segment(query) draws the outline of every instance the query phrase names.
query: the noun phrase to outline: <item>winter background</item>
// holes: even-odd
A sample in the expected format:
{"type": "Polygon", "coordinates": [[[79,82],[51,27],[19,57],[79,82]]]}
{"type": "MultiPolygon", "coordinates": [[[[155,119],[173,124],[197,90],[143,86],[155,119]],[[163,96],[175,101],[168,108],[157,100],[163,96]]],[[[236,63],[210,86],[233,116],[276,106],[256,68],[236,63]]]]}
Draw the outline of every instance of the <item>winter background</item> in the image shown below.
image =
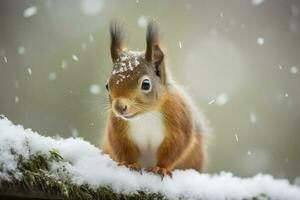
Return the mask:
{"type": "Polygon", "coordinates": [[[31,1],[7,0],[0,3],[0,112],[14,122],[50,136],[72,137],[81,137],[96,145],[100,143],[106,120],[105,98],[107,94],[104,86],[111,70],[112,65],[109,52],[109,41],[108,28],[110,20],[118,18],[125,21],[128,31],[127,46],[133,50],[145,48],[145,27],[149,16],[155,18],[159,23],[162,35],[162,43],[165,48],[169,66],[175,78],[192,94],[195,101],[210,121],[214,131],[214,136],[209,145],[209,160],[206,171],[213,174],[222,171],[230,171],[241,177],[252,176],[260,172],[273,174],[275,178],[287,178],[293,182],[300,173],[300,88],[300,0],[239,0],[217,1],[213,0],[201,1],[194,0],[184,1],[163,0],[157,1],[142,0],[114,1],[103,0],[31,1]]]}

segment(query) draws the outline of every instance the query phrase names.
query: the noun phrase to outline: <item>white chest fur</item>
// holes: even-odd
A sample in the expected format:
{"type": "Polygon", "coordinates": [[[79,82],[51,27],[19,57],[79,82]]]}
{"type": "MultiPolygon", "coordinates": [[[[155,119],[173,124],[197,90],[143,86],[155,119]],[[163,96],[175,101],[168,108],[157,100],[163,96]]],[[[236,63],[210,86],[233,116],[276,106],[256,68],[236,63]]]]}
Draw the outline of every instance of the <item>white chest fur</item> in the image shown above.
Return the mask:
{"type": "Polygon", "coordinates": [[[138,116],[133,119],[129,121],[129,134],[132,140],[137,146],[140,152],[139,163],[144,167],[153,167],[156,163],[156,154],[158,149],[164,138],[164,128],[161,114],[157,112],[151,112],[138,116]]]}

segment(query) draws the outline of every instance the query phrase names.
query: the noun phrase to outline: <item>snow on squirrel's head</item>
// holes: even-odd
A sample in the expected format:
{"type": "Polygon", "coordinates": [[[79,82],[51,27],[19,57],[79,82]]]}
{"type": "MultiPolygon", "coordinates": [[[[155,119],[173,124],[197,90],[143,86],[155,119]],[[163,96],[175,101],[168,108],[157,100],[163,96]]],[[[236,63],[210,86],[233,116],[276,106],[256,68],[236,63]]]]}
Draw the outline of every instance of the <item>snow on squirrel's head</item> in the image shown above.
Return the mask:
{"type": "Polygon", "coordinates": [[[124,36],[125,34],[123,26],[117,23],[111,23],[110,27],[111,43],[111,47],[110,47],[113,64],[113,69],[106,86],[109,93],[109,98],[113,112],[116,116],[126,120],[128,120],[142,113],[154,111],[158,108],[164,93],[166,82],[166,71],[164,61],[164,55],[159,46],[158,28],[156,23],[151,20],[148,24],[146,36],[146,48],[145,52],[136,52],[127,50],[123,46],[124,36]]]}

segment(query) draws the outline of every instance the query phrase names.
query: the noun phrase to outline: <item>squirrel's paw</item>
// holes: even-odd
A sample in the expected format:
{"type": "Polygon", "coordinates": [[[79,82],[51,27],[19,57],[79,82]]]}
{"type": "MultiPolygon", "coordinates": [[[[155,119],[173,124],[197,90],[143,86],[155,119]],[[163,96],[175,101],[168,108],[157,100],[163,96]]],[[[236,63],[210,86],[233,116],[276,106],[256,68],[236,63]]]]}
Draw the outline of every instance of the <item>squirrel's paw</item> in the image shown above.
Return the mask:
{"type": "Polygon", "coordinates": [[[121,161],[123,162],[119,162],[118,165],[119,166],[125,166],[131,170],[137,171],[141,172],[141,168],[142,169],[140,165],[137,163],[133,163],[129,164],[125,161],[121,161]]]}
{"type": "Polygon", "coordinates": [[[168,176],[172,178],[172,172],[169,170],[168,169],[156,166],[157,167],[148,168],[147,171],[150,172],[160,175],[162,179],[166,176],[168,176]]]}

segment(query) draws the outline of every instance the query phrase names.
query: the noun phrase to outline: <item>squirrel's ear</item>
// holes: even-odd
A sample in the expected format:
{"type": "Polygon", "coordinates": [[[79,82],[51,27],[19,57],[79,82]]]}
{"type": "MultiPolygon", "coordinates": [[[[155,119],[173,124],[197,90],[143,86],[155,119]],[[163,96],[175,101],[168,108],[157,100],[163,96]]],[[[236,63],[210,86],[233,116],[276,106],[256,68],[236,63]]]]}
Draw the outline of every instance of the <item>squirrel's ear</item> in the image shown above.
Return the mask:
{"type": "Polygon", "coordinates": [[[162,62],[164,58],[164,56],[163,52],[160,48],[158,44],[155,44],[153,47],[153,55],[152,62],[155,66],[159,66],[162,62]]]}
{"type": "Polygon", "coordinates": [[[111,22],[110,27],[111,47],[110,45],[111,56],[114,63],[118,57],[119,57],[123,50],[123,45],[125,34],[124,26],[121,24],[117,22],[111,22]]]}
{"type": "Polygon", "coordinates": [[[159,36],[158,27],[156,23],[152,20],[148,23],[146,37],[146,46],[145,59],[154,66],[156,71],[157,75],[161,77],[164,82],[165,79],[165,72],[163,60],[164,58],[164,54],[160,47],[159,46],[159,36]]]}

